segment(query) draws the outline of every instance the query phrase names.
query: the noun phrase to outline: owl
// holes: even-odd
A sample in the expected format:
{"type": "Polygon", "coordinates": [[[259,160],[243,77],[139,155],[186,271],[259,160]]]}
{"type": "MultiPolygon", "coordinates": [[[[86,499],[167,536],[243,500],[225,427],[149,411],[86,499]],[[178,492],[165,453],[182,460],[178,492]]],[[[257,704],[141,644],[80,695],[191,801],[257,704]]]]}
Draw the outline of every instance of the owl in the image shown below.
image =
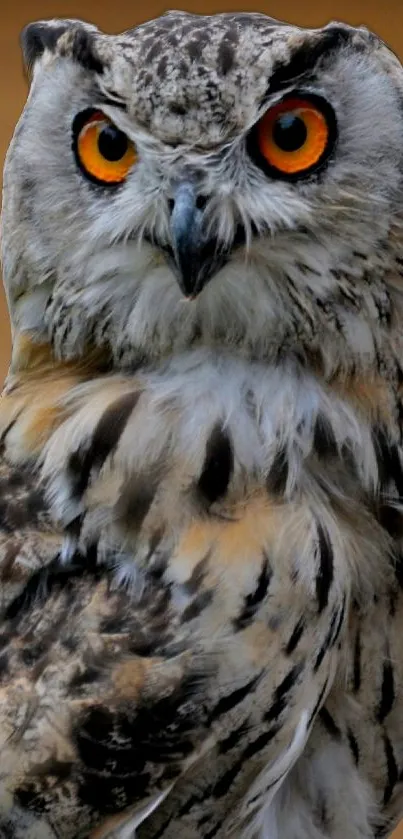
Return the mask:
{"type": "Polygon", "coordinates": [[[2,266],[12,329],[12,358],[0,405],[0,743],[0,836],[24,839],[373,839],[388,836],[403,814],[403,503],[403,70],[396,56],[370,31],[333,22],[321,29],[301,29],[256,13],[201,16],[174,11],[117,36],[77,20],[51,20],[28,24],[21,38],[30,94],[6,156],[2,220],[2,266]]]}

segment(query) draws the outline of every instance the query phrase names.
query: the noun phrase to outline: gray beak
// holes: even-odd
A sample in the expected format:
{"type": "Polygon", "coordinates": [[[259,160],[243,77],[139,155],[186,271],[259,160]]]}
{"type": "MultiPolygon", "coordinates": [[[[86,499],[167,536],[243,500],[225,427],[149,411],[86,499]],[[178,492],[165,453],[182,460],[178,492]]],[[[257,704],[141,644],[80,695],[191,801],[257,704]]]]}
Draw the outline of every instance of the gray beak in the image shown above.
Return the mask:
{"type": "Polygon", "coordinates": [[[170,221],[173,268],[177,277],[180,288],[186,297],[193,298],[199,294],[207,282],[227,260],[228,252],[218,246],[217,240],[213,236],[205,234],[205,198],[198,193],[196,186],[190,181],[186,181],[179,184],[175,190],[173,196],[170,221]]]}

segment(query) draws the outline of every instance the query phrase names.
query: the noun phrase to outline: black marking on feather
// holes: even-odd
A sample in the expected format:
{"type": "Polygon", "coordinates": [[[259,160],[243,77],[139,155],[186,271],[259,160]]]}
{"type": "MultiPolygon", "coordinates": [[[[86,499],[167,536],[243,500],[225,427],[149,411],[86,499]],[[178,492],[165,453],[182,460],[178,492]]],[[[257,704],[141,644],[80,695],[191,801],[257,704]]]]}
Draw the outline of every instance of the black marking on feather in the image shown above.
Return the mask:
{"type": "Polygon", "coordinates": [[[218,53],[217,57],[218,61],[218,72],[225,77],[233,68],[236,56],[236,48],[239,42],[239,32],[237,26],[234,25],[227,28],[221,41],[218,48],[218,53]]]}
{"type": "MultiPolygon", "coordinates": [[[[62,783],[68,781],[74,768],[74,763],[67,761],[60,761],[52,757],[40,765],[40,776],[33,781],[28,780],[15,790],[14,794],[17,802],[22,808],[40,815],[49,813],[49,799],[46,788],[47,778],[52,777],[54,783],[57,778],[57,786],[62,783]],[[43,784],[43,793],[39,788],[38,780],[44,779],[43,784]]],[[[16,836],[14,830],[8,834],[3,834],[3,827],[2,829],[2,835],[12,837],[16,836]]]]}
{"type": "Polygon", "coordinates": [[[170,815],[162,824],[160,828],[154,835],[153,839],[160,839],[160,837],[162,837],[166,830],[168,828],[174,817],[173,815],[170,815]]]}
{"type": "Polygon", "coordinates": [[[106,706],[100,706],[84,710],[73,726],[73,737],[82,766],[81,778],[78,792],[81,802],[104,813],[111,812],[145,797],[150,790],[151,776],[148,767],[157,764],[165,781],[173,780],[181,773],[183,762],[194,750],[192,734],[201,722],[196,705],[192,700],[198,680],[193,677],[184,677],[174,692],[154,702],[148,700],[146,704],[137,703],[135,711],[123,708],[114,709],[106,706]]]}
{"type": "Polygon", "coordinates": [[[319,522],[317,522],[318,545],[319,553],[319,568],[316,577],[316,590],[319,614],[324,610],[328,603],[330,589],[333,581],[334,571],[334,562],[332,546],[328,535],[325,530],[319,522]]]}
{"type": "Polygon", "coordinates": [[[244,604],[238,617],[234,619],[233,623],[235,631],[243,630],[251,624],[256,614],[268,591],[272,574],[269,562],[268,557],[264,556],[261,570],[255,590],[244,598],[244,604]]]}
{"type": "Polygon", "coordinates": [[[383,529],[395,540],[400,539],[403,535],[403,519],[402,510],[400,509],[392,503],[380,503],[376,511],[379,522],[383,529]]]}
{"type": "Polygon", "coordinates": [[[382,488],[387,487],[393,480],[399,497],[403,497],[403,472],[397,444],[389,439],[386,431],[383,427],[379,427],[374,430],[373,435],[374,446],[378,465],[380,483],[382,488]]]}
{"type": "Polygon", "coordinates": [[[87,489],[92,470],[99,471],[107,458],[117,446],[131,414],[135,407],[140,396],[139,392],[132,391],[115,400],[103,413],[95,429],[89,444],[85,449],[79,449],[71,454],[68,463],[68,469],[73,497],[80,499],[87,489]]]}
{"type": "Polygon", "coordinates": [[[221,716],[226,713],[239,704],[254,690],[260,679],[260,675],[252,679],[244,685],[221,698],[211,712],[209,716],[209,724],[217,720],[221,716]]]}
{"type": "Polygon", "coordinates": [[[345,612],[345,606],[346,598],[344,598],[343,603],[340,609],[334,609],[329,627],[329,628],[322,645],[317,655],[314,665],[314,672],[317,672],[325,656],[329,649],[333,648],[339,636],[345,612]]]}
{"type": "Polygon", "coordinates": [[[358,743],[351,729],[348,729],[347,735],[348,737],[349,745],[355,764],[358,765],[359,761],[359,748],[358,743]]]}
{"type": "Polygon", "coordinates": [[[295,664],[274,691],[273,702],[269,710],[265,713],[264,717],[265,721],[270,722],[278,718],[286,707],[286,699],[288,694],[297,682],[300,675],[304,668],[303,663],[295,664]]]}
{"type": "Polygon", "coordinates": [[[216,799],[221,798],[226,795],[239,772],[245,767],[250,759],[264,749],[278,733],[279,728],[274,726],[261,734],[247,745],[235,763],[222,775],[220,779],[215,785],[213,790],[213,794],[216,799]]]}
{"type": "Polygon", "coordinates": [[[210,548],[204,556],[195,566],[190,576],[183,584],[184,591],[189,595],[193,595],[197,593],[205,578],[207,571],[208,562],[212,552],[210,548]]]}
{"type": "Polygon", "coordinates": [[[132,476],[123,486],[115,509],[116,520],[119,520],[132,529],[139,531],[151,507],[155,497],[161,475],[159,475],[155,472],[154,474],[132,476]]]}
{"type": "Polygon", "coordinates": [[[103,63],[96,51],[96,44],[94,34],[84,27],[79,26],[75,28],[73,37],[66,50],[60,51],[61,55],[71,56],[76,62],[80,64],[82,68],[91,73],[102,74],[105,68],[103,63]]]}
{"type": "Polygon", "coordinates": [[[194,597],[193,601],[184,609],[181,618],[181,623],[183,624],[197,618],[212,602],[214,594],[212,590],[204,590],[194,597]]]}
{"type": "Polygon", "coordinates": [[[384,662],[383,668],[381,692],[381,697],[378,709],[376,715],[377,721],[382,724],[394,706],[395,694],[394,675],[392,663],[388,660],[384,662]]]}
{"type": "Polygon", "coordinates": [[[305,621],[301,618],[296,624],[285,649],[286,655],[291,655],[295,650],[298,644],[301,639],[305,629],[305,621]]]}
{"type": "Polygon", "coordinates": [[[266,484],[268,492],[275,495],[283,495],[286,489],[289,470],[289,465],[287,455],[286,447],[281,447],[276,453],[273,459],[267,479],[266,484]]]}
{"type": "Polygon", "coordinates": [[[395,558],[395,562],[394,567],[396,578],[400,588],[403,589],[403,554],[399,551],[395,558]]]}
{"type": "Polygon", "coordinates": [[[225,754],[230,751],[237,746],[239,746],[239,744],[247,732],[248,730],[248,726],[246,722],[242,722],[240,726],[235,729],[225,738],[219,742],[218,747],[220,754],[225,754]]]}
{"type": "Polygon", "coordinates": [[[207,442],[204,465],[197,486],[199,491],[203,497],[211,504],[224,496],[227,491],[233,470],[233,453],[232,444],[229,436],[221,427],[216,426],[213,430],[207,442]]]}
{"type": "Polygon", "coordinates": [[[328,418],[323,414],[319,414],[317,417],[314,428],[313,437],[313,449],[320,459],[337,456],[338,452],[337,442],[335,436],[332,426],[328,418]]]}
{"type": "Polygon", "coordinates": [[[177,817],[180,818],[186,815],[196,806],[198,806],[211,796],[212,792],[212,787],[208,786],[199,793],[201,794],[191,794],[185,802],[177,813],[177,817]]]}
{"type": "Polygon", "coordinates": [[[308,726],[308,730],[315,719],[320,708],[322,704],[326,691],[328,687],[328,680],[326,680],[321,690],[317,700],[310,716],[308,726]]]}
{"type": "Polygon", "coordinates": [[[85,555],[76,554],[68,565],[63,565],[58,554],[47,566],[33,573],[21,593],[9,603],[3,615],[3,620],[17,620],[31,608],[45,602],[52,592],[57,589],[64,590],[68,589],[74,580],[90,576],[96,583],[105,573],[105,569],[101,569],[97,559],[97,545],[91,545],[85,555]]]}
{"type": "Polygon", "coordinates": [[[330,713],[325,706],[319,710],[318,717],[327,731],[332,737],[339,740],[341,736],[341,732],[330,713]]]}
{"type": "Polygon", "coordinates": [[[7,676],[9,668],[9,657],[8,652],[4,651],[0,653],[0,682],[2,681],[3,677],[7,676]]]}
{"type": "Polygon", "coordinates": [[[392,744],[385,732],[384,737],[384,746],[386,763],[387,773],[387,782],[385,786],[383,798],[384,807],[390,800],[395,787],[399,779],[399,774],[397,765],[392,744]]]}
{"type": "Polygon", "coordinates": [[[354,693],[358,693],[360,689],[361,685],[361,641],[360,634],[358,631],[355,638],[354,650],[353,667],[353,689],[354,693]]]}

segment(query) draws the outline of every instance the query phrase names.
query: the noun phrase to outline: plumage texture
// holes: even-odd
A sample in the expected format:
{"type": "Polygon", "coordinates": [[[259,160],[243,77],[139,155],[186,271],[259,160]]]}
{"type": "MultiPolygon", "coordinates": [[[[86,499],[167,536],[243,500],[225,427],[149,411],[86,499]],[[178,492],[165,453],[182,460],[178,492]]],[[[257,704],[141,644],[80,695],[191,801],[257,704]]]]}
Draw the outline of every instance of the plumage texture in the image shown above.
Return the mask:
{"type": "Polygon", "coordinates": [[[24,59],[32,77],[29,97],[6,160],[2,228],[4,276],[13,330],[13,355],[0,407],[1,470],[0,835],[17,839],[145,838],[149,839],[370,839],[388,835],[403,813],[402,638],[402,278],[403,70],[391,52],[370,32],[334,23],[320,30],[301,30],[256,14],[201,16],[172,12],[120,36],[108,36],[79,21],[52,21],[28,27],[23,36],[24,59]],[[327,98],[337,118],[337,141],[323,169],[292,183],[265,174],[248,155],[247,134],[270,106],[295,89],[327,98]],[[197,185],[205,235],[216,237],[215,259],[227,255],[198,297],[184,299],[172,267],[172,207],[177,183],[186,178],[197,185]],[[87,181],[73,156],[71,128],[78,111],[99,108],[137,145],[138,159],[123,186],[107,190],[87,181]]]}

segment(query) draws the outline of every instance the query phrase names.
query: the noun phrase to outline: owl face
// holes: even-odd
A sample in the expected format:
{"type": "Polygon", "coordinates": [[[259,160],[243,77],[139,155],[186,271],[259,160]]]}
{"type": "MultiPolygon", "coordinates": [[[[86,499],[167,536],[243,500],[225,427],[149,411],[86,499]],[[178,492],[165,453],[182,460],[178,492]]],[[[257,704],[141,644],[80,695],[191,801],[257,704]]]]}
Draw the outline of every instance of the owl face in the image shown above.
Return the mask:
{"type": "Polygon", "coordinates": [[[6,163],[3,220],[3,268],[14,329],[51,340],[58,356],[72,359],[94,344],[108,347],[116,365],[129,367],[198,345],[219,346],[257,358],[277,357],[280,352],[321,354],[327,365],[372,362],[383,333],[390,327],[392,301],[388,281],[398,257],[401,198],[403,115],[401,66],[385,46],[366,30],[333,24],[319,30],[301,30],[256,14],[223,14],[207,18],[174,11],[119,36],[109,36],[80,21],[55,21],[28,25],[22,36],[25,61],[33,71],[29,98],[11,144],[6,163]]]}

